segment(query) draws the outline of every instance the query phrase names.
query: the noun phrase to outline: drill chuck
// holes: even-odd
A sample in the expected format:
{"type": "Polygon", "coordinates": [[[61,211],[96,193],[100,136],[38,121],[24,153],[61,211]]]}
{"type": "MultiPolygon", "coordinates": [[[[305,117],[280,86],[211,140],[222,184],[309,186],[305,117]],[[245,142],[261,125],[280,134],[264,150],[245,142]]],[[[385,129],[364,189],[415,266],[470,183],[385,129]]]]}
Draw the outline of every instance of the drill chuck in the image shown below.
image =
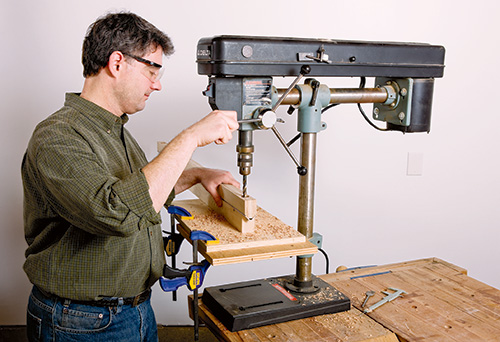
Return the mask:
{"type": "Polygon", "coordinates": [[[244,176],[248,176],[251,172],[251,168],[253,165],[253,154],[254,150],[253,141],[253,136],[252,131],[241,131],[240,129],[238,139],[239,137],[238,144],[236,149],[238,156],[237,164],[239,168],[239,173],[244,176]]]}
{"type": "Polygon", "coordinates": [[[238,163],[239,171],[241,175],[249,175],[251,171],[251,167],[253,166],[253,158],[254,146],[244,146],[238,145],[236,149],[238,153],[238,163]]]}

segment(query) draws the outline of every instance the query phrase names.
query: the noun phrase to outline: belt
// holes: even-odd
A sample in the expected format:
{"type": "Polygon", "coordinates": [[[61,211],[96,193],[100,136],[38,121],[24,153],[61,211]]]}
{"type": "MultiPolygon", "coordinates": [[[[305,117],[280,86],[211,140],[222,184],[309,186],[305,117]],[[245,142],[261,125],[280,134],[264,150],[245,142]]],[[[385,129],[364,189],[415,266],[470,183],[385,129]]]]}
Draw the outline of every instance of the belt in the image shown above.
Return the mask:
{"type": "Polygon", "coordinates": [[[114,307],[120,305],[128,305],[135,306],[139,305],[149,299],[151,294],[151,289],[147,289],[138,295],[133,297],[117,298],[103,298],[98,300],[92,301],[73,300],[67,299],[62,298],[52,294],[49,294],[37,287],[37,288],[41,294],[50,299],[55,299],[63,302],[66,301],[70,301],[71,303],[85,305],[103,307],[114,307]]]}

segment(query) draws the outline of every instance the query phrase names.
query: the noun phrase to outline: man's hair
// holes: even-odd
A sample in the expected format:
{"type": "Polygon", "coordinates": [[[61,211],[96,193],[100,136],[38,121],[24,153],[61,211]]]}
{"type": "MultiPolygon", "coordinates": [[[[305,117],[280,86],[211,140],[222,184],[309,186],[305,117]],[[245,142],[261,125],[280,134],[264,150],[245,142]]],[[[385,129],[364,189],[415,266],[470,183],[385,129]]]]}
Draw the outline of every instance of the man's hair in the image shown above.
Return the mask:
{"type": "Polygon", "coordinates": [[[110,13],[98,19],[94,23],[90,25],[83,43],[82,52],[82,62],[84,69],[83,73],[84,77],[92,76],[97,74],[101,68],[106,67],[110,56],[114,51],[120,51],[125,54],[142,56],[154,51],[160,46],[165,56],[171,55],[174,49],[171,41],[169,37],[150,23],[134,13],[121,13],[110,13]]]}

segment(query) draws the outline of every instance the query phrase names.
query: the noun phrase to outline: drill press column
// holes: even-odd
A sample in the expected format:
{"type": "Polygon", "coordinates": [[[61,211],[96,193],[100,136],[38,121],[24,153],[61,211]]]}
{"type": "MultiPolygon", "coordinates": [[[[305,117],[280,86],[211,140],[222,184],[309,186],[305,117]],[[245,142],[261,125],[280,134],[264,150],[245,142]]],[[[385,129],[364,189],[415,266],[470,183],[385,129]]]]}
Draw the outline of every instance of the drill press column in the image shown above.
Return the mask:
{"type": "MultiPolygon", "coordinates": [[[[308,172],[299,178],[299,198],[298,221],[298,231],[310,239],[313,234],[314,208],[315,171],[316,157],[316,143],[317,133],[303,133],[301,140],[301,164],[307,168],[308,172]]],[[[294,281],[296,287],[306,289],[312,286],[312,256],[297,257],[296,277],[294,281]]]]}
{"type": "MultiPolygon", "coordinates": [[[[315,169],[316,163],[316,149],[317,133],[326,128],[321,121],[321,109],[329,104],[330,100],[330,91],[327,86],[316,84],[317,92],[312,85],[313,80],[306,80],[307,84],[295,86],[300,94],[298,106],[298,131],[301,132],[301,164],[307,171],[307,173],[299,177],[298,227],[297,228],[299,232],[306,236],[307,239],[311,239],[313,235],[314,215],[315,169]]],[[[318,286],[314,282],[312,274],[312,255],[306,255],[297,257],[296,270],[296,275],[292,284],[288,285],[288,289],[302,293],[310,293],[318,291],[318,286]]]]}

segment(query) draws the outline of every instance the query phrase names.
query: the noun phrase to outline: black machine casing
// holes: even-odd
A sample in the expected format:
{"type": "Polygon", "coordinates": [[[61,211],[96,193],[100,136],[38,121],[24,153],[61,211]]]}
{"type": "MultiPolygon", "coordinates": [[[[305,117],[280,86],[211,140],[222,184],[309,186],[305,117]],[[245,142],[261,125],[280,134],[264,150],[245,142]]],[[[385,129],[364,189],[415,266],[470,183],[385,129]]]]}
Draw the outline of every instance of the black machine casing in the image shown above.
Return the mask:
{"type": "Polygon", "coordinates": [[[382,106],[382,116],[374,115],[374,119],[387,122],[387,129],[405,132],[430,132],[430,126],[434,78],[443,77],[445,50],[443,46],[417,43],[371,42],[322,39],[315,39],[233,36],[217,36],[199,39],[197,50],[198,74],[210,76],[213,96],[208,100],[214,109],[235,110],[240,113],[242,105],[235,98],[242,95],[236,91],[242,87],[237,85],[247,77],[297,76],[304,65],[308,65],[311,69],[307,77],[376,77],[376,81],[380,79],[389,79],[400,80],[411,79],[412,89],[408,96],[411,100],[410,105],[402,110],[398,108],[394,111],[382,106]],[[393,117],[404,111],[410,120],[403,124],[393,117]]]}
{"type": "Polygon", "coordinates": [[[305,294],[291,292],[286,289],[286,284],[293,281],[294,276],[286,276],[282,277],[269,278],[205,288],[203,295],[203,302],[230,331],[238,331],[271,324],[275,324],[291,320],[346,311],[350,309],[350,301],[347,297],[332,286],[319,278],[314,277],[314,282],[318,288],[317,293],[305,294]]]}
{"type": "Polygon", "coordinates": [[[370,77],[394,77],[431,78],[443,76],[445,50],[443,46],[415,43],[372,42],[320,39],[226,36],[217,36],[198,40],[197,55],[198,73],[202,75],[210,75],[219,77],[240,76],[297,76],[302,65],[307,64],[312,68],[308,76],[343,77],[355,77],[359,76],[370,77]],[[329,57],[323,61],[317,60],[321,53],[329,57]]]}

